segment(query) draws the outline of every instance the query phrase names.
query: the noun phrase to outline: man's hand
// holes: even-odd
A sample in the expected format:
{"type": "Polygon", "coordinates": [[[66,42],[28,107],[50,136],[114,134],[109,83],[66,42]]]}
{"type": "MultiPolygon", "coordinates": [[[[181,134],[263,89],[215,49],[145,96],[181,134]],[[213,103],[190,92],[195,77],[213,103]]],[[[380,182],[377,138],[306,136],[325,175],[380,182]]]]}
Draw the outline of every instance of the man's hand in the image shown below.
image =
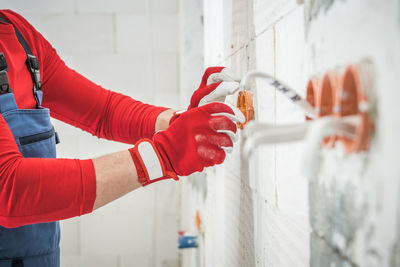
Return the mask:
{"type": "MultiPolygon", "coordinates": [[[[190,104],[187,110],[194,108],[213,102],[224,102],[226,96],[235,93],[239,88],[239,82],[237,82],[241,80],[236,77],[231,69],[224,67],[210,67],[206,69],[206,70],[202,78],[201,83],[199,87],[193,94],[191,98],[190,104]]],[[[179,117],[180,113],[175,113],[171,118],[169,124],[171,124],[179,117]]]]}
{"type": "Polygon", "coordinates": [[[178,180],[178,175],[188,175],[197,171],[201,171],[206,167],[222,163],[225,158],[225,153],[230,151],[236,138],[237,129],[235,122],[244,122],[244,115],[234,107],[230,107],[222,103],[206,103],[212,101],[223,101],[225,96],[237,90],[239,85],[229,69],[221,67],[213,67],[206,70],[199,87],[193,94],[188,111],[180,115],[173,115],[174,110],[166,110],[159,114],[156,123],[156,133],[152,140],[146,139],[139,140],[134,148],[93,159],[96,178],[96,200],[92,209],[96,209],[114,200],[131,191],[159,180],[170,178],[178,180]]]}
{"type": "Polygon", "coordinates": [[[143,185],[147,185],[156,181],[169,178],[178,179],[178,175],[186,176],[198,171],[202,171],[206,167],[212,166],[223,162],[225,158],[225,150],[231,150],[236,139],[237,128],[235,122],[244,122],[244,115],[237,109],[221,103],[211,103],[197,108],[192,108],[182,114],[169,128],[154,135],[153,140],[145,139],[140,140],[130,151],[138,172],[139,182],[143,185]]]}
{"type": "Polygon", "coordinates": [[[96,200],[92,209],[96,209],[120,197],[129,192],[138,188],[160,180],[171,178],[178,180],[178,175],[188,175],[197,171],[201,171],[206,167],[222,163],[225,158],[225,151],[231,150],[236,138],[237,129],[235,122],[244,122],[244,115],[237,109],[221,103],[211,103],[197,108],[193,108],[181,115],[167,130],[161,131],[154,135],[153,140],[142,139],[137,142],[134,148],[98,158],[93,159],[96,177],[96,200]]]}

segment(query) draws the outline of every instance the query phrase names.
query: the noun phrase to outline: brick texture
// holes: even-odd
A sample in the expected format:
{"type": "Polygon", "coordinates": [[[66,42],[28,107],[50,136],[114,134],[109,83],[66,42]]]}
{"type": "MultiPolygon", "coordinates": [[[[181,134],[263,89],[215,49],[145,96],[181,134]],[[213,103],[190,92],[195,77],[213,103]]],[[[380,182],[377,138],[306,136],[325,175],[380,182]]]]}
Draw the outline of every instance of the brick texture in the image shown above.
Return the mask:
{"type": "MultiPolygon", "coordinates": [[[[396,162],[399,146],[396,138],[400,129],[396,113],[400,111],[397,103],[400,94],[397,88],[400,59],[396,46],[399,42],[399,1],[358,0],[354,1],[315,0],[293,1],[234,0],[222,1],[206,0],[204,5],[205,33],[205,65],[220,63],[227,65],[240,75],[256,68],[276,76],[305,96],[308,79],[313,75],[320,76],[328,70],[342,71],[349,63],[357,63],[367,59],[372,63],[374,71],[371,77],[374,81],[372,103],[376,100],[375,133],[369,151],[350,155],[345,154],[342,145],[338,143],[334,149],[322,149],[319,172],[311,174],[304,171],[310,168],[304,161],[304,156],[308,151],[305,142],[271,145],[257,148],[250,158],[242,158],[240,142],[223,165],[207,172],[207,191],[205,205],[197,204],[192,209],[201,209],[205,215],[205,251],[204,260],[208,266],[399,266],[399,261],[399,166],[396,162]]],[[[305,121],[304,113],[260,79],[253,84],[256,120],[274,124],[301,123],[305,121]]],[[[191,196],[183,195],[183,202],[205,192],[192,192],[191,196]]]]}

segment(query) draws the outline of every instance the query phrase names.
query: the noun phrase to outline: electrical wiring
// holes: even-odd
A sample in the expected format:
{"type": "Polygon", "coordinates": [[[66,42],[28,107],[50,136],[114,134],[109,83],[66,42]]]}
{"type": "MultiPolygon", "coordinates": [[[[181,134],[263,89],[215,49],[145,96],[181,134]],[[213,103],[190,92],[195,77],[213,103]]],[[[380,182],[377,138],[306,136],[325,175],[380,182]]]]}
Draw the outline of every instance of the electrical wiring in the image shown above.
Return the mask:
{"type": "Polygon", "coordinates": [[[289,99],[302,110],[304,111],[307,116],[313,119],[317,117],[318,113],[316,109],[306,100],[297,93],[296,91],[286,84],[277,79],[272,75],[268,74],[268,73],[256,70],[251,70],[245,75],[240,82],[240,90],[250,90],[251,86],[250,85],[251,79],[256,78],[262,78],[267,80],[271,86],[281,93],[289,99]]]}
{"type": "Polygon", "coordinates": [[[338,118],[331,116],[327,116],[314,121],[308,121],[304,123],[283,125],[277,126],[270,124],[263,124],[255,122],[249,123],[244,133],[245,142],[244,140],[243,151],[244,157],[250,156],[253,149],[258,147],[261,145],[279,143],[293,142],[302,140],[306,140],[306,145],[309,156],[307,161],[312,163],[311,159],[316,158],[316,154],[319,150],[320,143],[325,137],[333,135],[342,135],[351,138],[355,137],[357,125],[360,123],[360,116],[356,115],[338,118]]]}

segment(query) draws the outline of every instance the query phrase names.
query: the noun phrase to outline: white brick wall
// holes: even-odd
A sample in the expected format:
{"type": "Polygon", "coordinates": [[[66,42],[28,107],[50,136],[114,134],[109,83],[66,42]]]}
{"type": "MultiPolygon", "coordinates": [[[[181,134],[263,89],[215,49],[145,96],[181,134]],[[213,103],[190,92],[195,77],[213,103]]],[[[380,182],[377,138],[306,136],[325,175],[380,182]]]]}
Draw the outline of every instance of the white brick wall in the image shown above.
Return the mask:
{"type": "MultiPolygon", "coordinates": [[[[67,1],[41,0],[37,1],[19,0],[0,0],[0,7],[17,11],[30,21],[51,43],[68,65],[88,78],[104,87],[146,102],[169,107],[178,108],[180,103],[179,95],[178,0],[127,1],[123,0],[111,1],[77,0],[67,1]]],[[[62,222],[61,259],[63,266],[105,266],[109,267],[146,266],[178,266],[178,256],[177,245],[179,188],[177,183],[169,182],[136,191],[105,207],[89,215],[62,222]]],[[[58,148],[59,157],[80,158],[89,158],[129,148],[129,146],[101,140],[55,120],[55,125],[62,141],[58,148]]]]}
{"type": "Polygon", "coordinates": [[[67,13],[71,14],[75,11],[75,7],[76,1],[70,1],[56,0],[52,1],[44,0],[33,1],[19,0],[2,0],[1,5],[3,9],[10,9],[15,11],[28,13],[39,14],[63,14],[67,13]]]}
{"type": "Polygon", "coordinates": [[[114,17],[110,14],[67,14],[51,15],[43,14],[38,17],[32,22],[37,28],[61,54],[74,54],[72,55],[85,54],[111,53],[115,51],[114,31],[114,17]]]}
{"type": "Polygon", "coordinates": [[[93,13],[98,14],[105,13],[112,14],[129,13],[140,14],[150,10],[151,5],[152,1],[133,1],[117,0],[112,2],[105,0],[75,0],[76,9],[77,13],[93,13]]]}
{"type": "MultiPolygon", "coordinates": [[[[399,106],[398,74],[400,66],[400,55],[397,51],[400,43],[400,1],[357,0],[353,1],[277,0],[272,1],[256,0],[206,0],[204,5],[205,43],[205,66],[223,64],[232,68],[239,74],[244,74],[247,70],[256,68],[273,74],[295,88],[304,96],[308,79],[313,75],[320,75],[330,69],[342,69],[351,63],[357,63],[366,58],[373,62],[378,106],[378,118],[376,122],[376,132],[369,152],[346,156],[339,144],[335,150],[323,151],[323,163],[320,174],[315,177],[305,177],[303,170],[303,155],[308,152],[303,142],[267,146],[258,148],[250,159],[249,169],[240,157],[240,143],[222,166],[208,172],[205,206],[201,203],[193,204],[193,209],[201,209],[205,215],[205,266],[400,266],[399,188],[399,166],[397,162],[399,147],[397,139],[400,129],[398,118],[399,106]]],[[[255,111],[257,121],[279,124],[304,122],[304,115],[286,99],[261,80],[255,83],[255,111]]],[[[201,195],[203,191],[191,191],[191,195],[182,195],[182,201],[190,201],[201,195]]],[[[189,258],[184,266],[195,266],[189,258]]]]}

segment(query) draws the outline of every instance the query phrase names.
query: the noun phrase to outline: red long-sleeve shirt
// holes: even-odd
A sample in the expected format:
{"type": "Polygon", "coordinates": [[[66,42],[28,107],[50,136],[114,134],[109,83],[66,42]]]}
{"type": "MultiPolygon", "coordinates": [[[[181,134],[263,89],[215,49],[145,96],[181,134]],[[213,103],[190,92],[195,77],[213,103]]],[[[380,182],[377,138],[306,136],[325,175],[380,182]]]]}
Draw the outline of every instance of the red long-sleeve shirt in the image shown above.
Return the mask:
{"type": "MultiPolygon", "coordinates": [[[[144,104],[129,97],[104,89],[85,78],[75,71],[67,67],[47,40],[31,25],[21,16],[9,10],[0,10],[0,14],[18,28],[28,43],[34,55],[38,58],[41,68],[41,73],[43,97],[43,106],[50,109],[51,116],[89,132],[96,136],[112,140],[133,144],[140,138],[146,137],[151,138],[154,132],[156,118],[165,108],[144,104]]],[[[0,225],[7,227],[16,227],[21,225],[59,220],[68,218],[91,212],[96,196],[96,184],[94,167],[91,160],[66,159],[47,159],[23,158],[7,124],[0,114],[0,225]]],[[[25,64],[26,55],[16,36],[12,25],[0,22],[0,51],[5,54],[9,68],[8,74],[10,86],[13,90],[19,109],[35,108],[36,103],[32,91],[32,80],[25,64]]]]}

